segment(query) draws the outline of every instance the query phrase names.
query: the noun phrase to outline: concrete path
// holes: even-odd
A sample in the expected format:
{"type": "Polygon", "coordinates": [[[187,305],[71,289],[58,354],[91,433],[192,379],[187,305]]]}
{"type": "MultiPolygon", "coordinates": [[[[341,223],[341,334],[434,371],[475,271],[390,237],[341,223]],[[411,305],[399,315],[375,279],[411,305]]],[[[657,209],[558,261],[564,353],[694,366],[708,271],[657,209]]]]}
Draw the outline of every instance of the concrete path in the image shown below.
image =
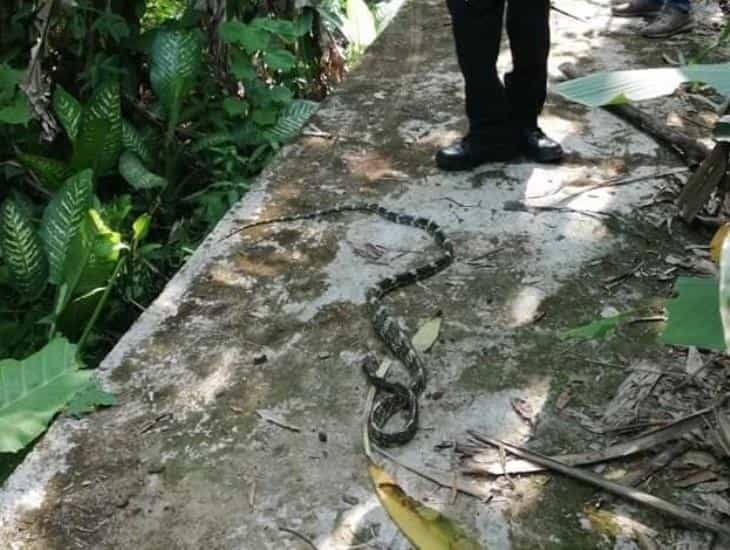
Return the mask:
{"type": "MultiPolygon", "coordinates": [[[[440,0],[409,1],[357,68],[311,121],[331,138],[308,136],[287,147],[109,356],[100,369],[106,385],[119,395],[119,405],[81,420],[60,419],[0,491],[0,546],[21,549],[272,549],[306,548],[306,544],[278,528],[284,526],[310,537],[320,550],[367,548],[401,550],[409,547],[379,506],[369,481],[361,441],[361,416],[367,387],[356,361],[371,350],[388,357],[371,330],[363,305],[365,288],[387,274],[422,261],[436,251],[423,233],[359,214],[265,228],[221,240],[242,223],[361,199],[438,220],[455,242],[459,261],[443,274],[397,293],[389,302],[409,331],[440,310],[445,318],[441,339],[425,357],[430,375],[418,438],[394,453],[411,464],[448,470],[456,463],[449,442],[463,438],[466,429],[477,428],[512,441],[530,439],[545,452],[581,451],[600,442],[553,407],[560,390],[578,378],[585,389],[578,402],[599,412],[624,375],[588,364],[581,357],[610,360],[621,354],[649,359],[663,356],[650,327],[637,327],[628,337],[592,344],[569,345],[558,340],[559,331],[634,305],[670,288],[654,279],[632,280],[606,291],[603,280],[630,270],[640,260],[657,267],[665,250],[676,246],[657,228],[665,214],[655,207],[640,209],[663,182],[651,177],[679,165],[673,156],[650,139],[605,113],[556,101],[547,107],[544,128],[570,151],[564,165],[500,164],[457,175],[440,174],[431,162],[435,149],[460,135],[463,128],[461,78],[454,59],[447,14],[440,0]],[[622,175],[647,175],[643,182],[622,187],[585,190],[586,186],[622,175]],[[578,213],[514,209],[519,202],[530,207],[551,205],[616,214],[609,218],[578,213]],[[539,420],[534,431],[512,409],[512,398],[525,399],[539,420]],[[297,433],[264,420],[257,411],[301,428],[297,433]],[[381,257],[362,257],[372,244],[380,247],[381,257]]],[[[636,548],[629,531],[600,531],[583,510],[594,491],[558,478],[528,477],[512,488],[504,479],[474,483],[491,501],[457,497],[389,463],[388,468],[411,495],[463,522],[488,548],[636,548]]],[[[608,1],[562,0],[561,7],[590,21],[586,25],[555,15],[554,77],[560,63],[571,60],[592,69],[633,67],[659,55],[620,29],[622,24],[608,19],[608,1]]],[[[629,507],[617,507],[620,513],[674,541],[693,536],[629,507]]]]}

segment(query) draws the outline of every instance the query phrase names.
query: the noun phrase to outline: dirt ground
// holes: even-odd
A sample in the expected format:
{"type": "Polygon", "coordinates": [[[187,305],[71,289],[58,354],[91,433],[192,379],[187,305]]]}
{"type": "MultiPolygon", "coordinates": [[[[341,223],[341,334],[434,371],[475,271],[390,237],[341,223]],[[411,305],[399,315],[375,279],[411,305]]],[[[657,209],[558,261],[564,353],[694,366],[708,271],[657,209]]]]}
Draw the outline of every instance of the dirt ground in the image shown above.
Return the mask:
{"type": "MultiPolygon", "coordinates": [[[[707,245],[710,233],[666,222],[672,215],[671,198],[686,177],[680,161],[668,150],[606,112],[582,108],[552,96],[542,126],[568,150],[564,164],[554,167],[521,162],[488,165],[468,173],[443,174],[432,165],[435,150],[464,131],[462,80],[454,57],[447,13],[440,0],[409,1],[335,94],[328,98],[303,137],[286,149],[101,365],[102,379],[118,396],[119,405],[79,420],[61,418],[0,490],[0,538],[10,549],[222,548],[256,550],[309,547],[282,527],[301,533],[321,550],[360,548],[403,550],[410,547],[380,506],[367,473],[360,432],[367,385],[356,365],[371,350],[384,360],[389,356],[372,332],[364,306],[365,289],[385,275],[422,262],[437,251],[422,232],[358,214],[256,229],[227,239],[223,237],[245,222],[361,200],[437,220],[455,243],[458,261],[444,273],[395,293],[387,302],[410,333],[439,311],[444,316],[440,338],[425,357],[429,375],[418,436],[410,444],[392,451],[404,462],[457,476],[458,459],[453,447],[471,428],[551,454],[597,450],[617,440],[615,435],[590,430],[636,362],[659,369],[683,369],[687,352],[660,345],[657,321],[628,324],[606,338],[589,341],[563,340],[565,330],[620,312],[635,311],[640,318],[662,314],[657,299],[671,295],[674,274],[666,257],[687,257],[687,244],[707,245]],[[599,183],[626,176],[645,178],[627,186],[599,187],[599,183]],[[516,398],[530,414],[530,422],[514,408],[516,398]],[[273,416],[297,431],[265,420],[273,416]]],[[[462,479],[484,499],[453,494],[386,460],[384,466],[413,497],[461,522],[485,547],[525,549],[645,548],[649,539],[662,548],[710,548],[710,537],[556,475],[462,479]]],[[[718,32],[720,13],[716,4],[700,4],[698,32],[659,44],[635,37],[637,22],[611,19],[608,1],[562,0],[559,7],[587,20],[585,24],[555,14],[551,80],[560,80],[559,64],[570,61],[590,70],[662,65],[662,55],[696,51],[718,32]]],[[[642,106],[697,137],[707,137],[708,103],[680,93],[642,106]]],[[[658,417],[674,416],[688,404],[660,394],[658,417]]],[[[670,499],[692,499],[657,481],[647,489],[670,499]]],[[[632,470],[646,456],[611,465],[611,470],[632,470]]],[[[701,395],[691,394],[693,408],[703,406],[701,395]]]]}

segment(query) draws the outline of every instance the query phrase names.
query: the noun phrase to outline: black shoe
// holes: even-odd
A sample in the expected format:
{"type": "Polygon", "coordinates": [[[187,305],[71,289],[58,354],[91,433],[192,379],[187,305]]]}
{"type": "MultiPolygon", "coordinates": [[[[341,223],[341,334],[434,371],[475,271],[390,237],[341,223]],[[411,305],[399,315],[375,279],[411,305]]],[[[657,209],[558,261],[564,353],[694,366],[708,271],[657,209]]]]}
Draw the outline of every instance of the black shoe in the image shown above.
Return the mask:
{"type": "Polygon", "coordinates": [[[469,170],[485,163],[492,162],[502,162],[511,160],[518,156],[519,152],[517,148],[505,145],[498,146],[485,144],[466,137],[457,142],[438,151],[436,155],[436,163],[439,168],[446,171],[456,171],[469,170]]]}
{"type": "Polygon", "coordinates": [[[524,130],[521,134],[521,147],[526,156],[533,161],[541,163],[553,163],[561,161],[563,157],[563,150],[561,145],[547,136],[539,127],[524,130]]]}

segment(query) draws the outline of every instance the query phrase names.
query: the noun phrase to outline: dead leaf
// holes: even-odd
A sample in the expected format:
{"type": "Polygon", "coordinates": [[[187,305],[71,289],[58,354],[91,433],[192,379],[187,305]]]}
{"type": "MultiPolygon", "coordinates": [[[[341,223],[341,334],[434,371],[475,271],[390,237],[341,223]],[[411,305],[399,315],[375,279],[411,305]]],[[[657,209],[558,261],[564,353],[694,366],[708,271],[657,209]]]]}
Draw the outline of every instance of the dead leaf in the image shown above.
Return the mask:
{"type": "Polygon", "coordinates": [[[439,314],[422,325],[412,339],[412,344],[415,350],[422,354],[431,348],[438,338],[440,333],[442,322],[442,318],[439,314]]]}
{"type": "Polygon", "coordinates": [[[439,511],[429,508],[407,495],[386,472],[373,463],[369,468],[369,472],[375,486],[376,493],[381,503],[395,524],[411,543],[420,550],[478,550],[482,547],[450,519],[443,515],[439,511]]]}
{"type": "Polygon", "coordinates": [[[719,264],[721,253],[722,247],[724,240],[730,231],[730,223],[726,223],[718,229],[710,244],[710,251],[712,260],[719,264]]]}
{"type": "Polygon", "coordinates": [[[709,453],[701,451],[689,451],[671,464],[675,468],[699,468],[704,470],[718,468],[717,460],[709,453]]]}
{"type": "Polygon", "coordinates": [[[688,350],[687,358],[685,366],[685,370],[690,376],[694,376],[698,372],[704,367],[704,361],[702,355],[696,347],[692,346],[688,350]]]}
{"type": "Polygon", "coordinates": [[[528,425],[533,426],[534,418],[535,413],[529,403],[525,400],[521,398],[513,398],[511,401],[511,405],[513,409],[521,419],[525,421],[528,425]]]}
{"type": "Polygon", "coordinates": [[[730,517],[730,501],[723,497],[717,494],[713,493],[706,494],[701,494],[700,497],[710,508],[714,512],[730,517]]]}
{"type": "Polygon", "coordinates": [[[556,400],[556,409],[561,412],[569,403],[572,398],[572,393],[570,387],[561,393],[556,400]]]}
{"type": "Polygon", "coordinates": [[[674,483],[673,486],[680,488],[685,488],[694,486],[703,483],[716,480],[719,476],[712,471],[702,470],[696,472],[689,476],[674,483]]]}
{"type": "Polygon", "coordinates": [[[730,412],[723,412],[718,410],[716,414],[718,427],[717,433],[723,448],[728,456],[730,457],[730,412]]]}

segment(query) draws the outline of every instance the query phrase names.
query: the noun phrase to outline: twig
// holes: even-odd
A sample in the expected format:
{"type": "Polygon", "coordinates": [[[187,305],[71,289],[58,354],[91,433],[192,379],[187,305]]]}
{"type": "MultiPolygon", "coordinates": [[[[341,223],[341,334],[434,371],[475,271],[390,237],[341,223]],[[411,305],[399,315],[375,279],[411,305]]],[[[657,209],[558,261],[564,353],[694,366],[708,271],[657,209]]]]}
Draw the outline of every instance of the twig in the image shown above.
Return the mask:
{"type": "Polygon", "coordinates": [[[464,204],[456,200],[449,197],[441,197],[432,200],[441,201],[447,201],[452,203],[460,207],[467,208],[481,207],[481,200],[479,203],[473,204],[464,204]]]}
{"type": "Polygon", "coordinates": [[[481,442],[495,446],[501,445],[512,454],[543,466],[569,477],[592,485],[631,501],[647,506],[683,522],[688,522],[704,528],[726,537],[730,537],[730,528],[647,493],[610,481],[593,473],[575,468],[549,458],[542,455],[497,439],[486,437],[470,431],[470,435],[481,442]]]}
{"type": "Polygon", "coordinates": [[[287,527],[279,526],[279,530],[290,534],[298,538],[307,544],[315,550],[319,550],[312,540],[307,537],[301,533],[287,527]]]}
{"type": "Polygon", "coordinates": [[[266,414],[261,412],[260,410],[256,410],[256,414],[261,418],[266,421],[285,429],[290,430],[296,432],[301,432],[301,428],[287,423],[282,420],[278,419],[266,414]]]}

